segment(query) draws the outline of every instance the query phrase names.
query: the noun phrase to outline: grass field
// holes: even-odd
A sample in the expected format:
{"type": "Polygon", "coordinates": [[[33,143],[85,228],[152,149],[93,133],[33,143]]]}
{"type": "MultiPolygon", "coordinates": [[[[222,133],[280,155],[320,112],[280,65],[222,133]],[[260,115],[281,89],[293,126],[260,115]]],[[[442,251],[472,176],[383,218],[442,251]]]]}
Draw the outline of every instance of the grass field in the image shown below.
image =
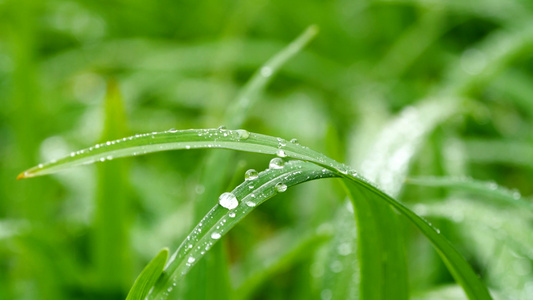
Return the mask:
{"type": "Polygon", "coordinates": [[[264,1],[68,1],[0,0],[0,293],[0,299],[363,299],[375,300],[432,299],[533,299],[533,83],[533,2],[522,0],[492,0],[264,1]]]}

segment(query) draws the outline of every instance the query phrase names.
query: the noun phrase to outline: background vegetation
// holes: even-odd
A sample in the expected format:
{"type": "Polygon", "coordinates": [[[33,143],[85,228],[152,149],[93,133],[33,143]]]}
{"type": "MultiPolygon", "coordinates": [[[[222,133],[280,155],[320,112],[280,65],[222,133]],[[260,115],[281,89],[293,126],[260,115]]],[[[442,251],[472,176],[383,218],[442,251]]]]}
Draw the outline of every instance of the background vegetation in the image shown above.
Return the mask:
{"type": "MultiPolygon", "coordinates": [[[[165,152],[77,168],[50,176],[16,182],[16,174],[41,162],[53,160],[93,144],[138,133],[236,124],[224,116],[250,77],[271,57],[280,51],[313,23],[321,30],[312,42],[280,69],[247,113],[239,115],[246,130],[290,139],[297,138],[300,143],[349,164],[430,221],[457,247],[487,284],[497,299],[530,299],[533,294],[533,238],[529,195],[533,192],[533,102],[532,98],[533,2],[522,0],[489,0],[275,1],[66,1],[0,0],[0,261],[0,299],[123,299],[142,268],[165,246],[174,251],[210,205],[194,205],[204,198],[217,202],[218,195],[240,184],[247,169],[267,169],[270,156],[217,150],[218,156],[206,150],[165,152]],[[215,168],[217,159],[227,162],[227,167],[215,168]],[[400,174],[390,180],[386,174],[400,174]]],[[[345,192],[337,180],[321,180],[293,188],[257,208],[217,244],[219,248],[206,258],[171,297],[200,299],[355,299],[359,292],[354,220],[344,217],[352,208],[345,203],[345,192]]],[[[411,299],[460,299],[463,294],[427,240],[405,220],[400,217],[409,273],[408,283],[411,299]]]]}

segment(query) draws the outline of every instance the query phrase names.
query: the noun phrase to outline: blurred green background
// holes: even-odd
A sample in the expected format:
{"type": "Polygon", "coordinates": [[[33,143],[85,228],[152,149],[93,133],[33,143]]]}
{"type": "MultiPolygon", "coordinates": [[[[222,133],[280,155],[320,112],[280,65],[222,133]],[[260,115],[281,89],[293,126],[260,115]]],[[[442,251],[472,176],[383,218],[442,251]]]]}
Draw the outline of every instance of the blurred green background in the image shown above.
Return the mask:
{"type": "MultiPolygon", "coordinates": [[[[412,165],[411,175],[464,176],[490,181],[531,196],[533,173],[533,2],[525,0],[487,0],[277,1],[68,1],[0,0],[0,299],[122,299],[144,265],[164,246],[174,251],[193,224],[193,203],[204,190],[200,178],[207,150],[167,152],[82,167],[51,176],[16,182],[16,174],[41,162],[53,160],[96,143],[138,133],[176,129],[219,127],[227,108],[253,73],[310,25],[317,24],[321,33],[279,72],[246,117],[244,129],[298,141],[340,161],[352,162],[364,176],[365,169],[356,164],[385,123],[399,112],[430,98],[440,99],[444,108],[448,97],[463,99],[461,110],[432,133],[412,165]],[[107,87],[123,96],[106,108],[105,98],[107,87]]],[[[533,292],[531,219],[507,207],[495,207],[481,201],[458,203],[447,190],[407,186],[399,199],[411,204],[425,202],[424,210],[465,255],[493,290],[501,291],[505,299],[527,299],[533,292]],[[469,220],[456,219],[458,210],[469,220]]],[[[223,241],[232,269],[258,244],[287,231],[293,235],[332,220],[345,195],[336,181],[323,181],[297,187],[260,207],[223,241]]],[[[249,294],[250,299],[328,299],[316,260],[321,260],[320,245],[314,245],[305,258],[293,257],[249,294]]],[[[453,281],[427,242],[408,226],[406,230],[411,291],[431,297],[453,281]]],[[[210,175],[221,179],[229,190],[239,183],[246,168],[266,169],[269,157],[233,152],[229,171],[210,175]]],[[[231,283],[241,274],[232,270],[231,283]]]]}

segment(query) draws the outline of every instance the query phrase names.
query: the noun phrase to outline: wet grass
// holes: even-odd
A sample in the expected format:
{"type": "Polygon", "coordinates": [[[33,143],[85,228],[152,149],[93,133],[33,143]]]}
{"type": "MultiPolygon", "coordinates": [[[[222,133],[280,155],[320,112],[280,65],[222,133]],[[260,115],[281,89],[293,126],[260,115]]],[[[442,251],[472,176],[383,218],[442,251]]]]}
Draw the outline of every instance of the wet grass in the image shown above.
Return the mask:
{"type": "Polygon", "coordinates": [[[380,1],[312,3],[304,2],[230,2],[221,10],[215,3],[199,1],[194,7],[168,1],[127,4],[53,1],[48,3],[0,1],[0,103],[4,103],[0,120],[0,299],[125,299],[163,299],[488,299],[487,287],[494,299],[527,299],[532,292],[533,239],[531,235],[532,145],[531,59],[533,35],[530,24],[533,8],[525,1],[480,1],[466,5],[460,1],[380,1]],[[230,197],[220,205],[218,196],[231,191],[237,203],[230,197]],[[15,182],[16,174],[33,166],[19,178],[47,175],[15,182]],[[257,178],[243,175],[250,169],[257,169],[257,178]],[[194,131],[187,128],[217,128],[224,124],[226,128],[194,131]]]}

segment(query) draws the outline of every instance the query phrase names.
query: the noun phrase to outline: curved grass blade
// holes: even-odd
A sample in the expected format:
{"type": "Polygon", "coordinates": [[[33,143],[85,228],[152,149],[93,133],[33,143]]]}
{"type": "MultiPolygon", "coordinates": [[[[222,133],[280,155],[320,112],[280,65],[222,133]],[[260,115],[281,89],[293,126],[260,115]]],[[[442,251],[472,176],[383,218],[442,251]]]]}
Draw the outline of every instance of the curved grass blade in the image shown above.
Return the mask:
{"type": "Polygon", "coordinates": [[[218,204],[203,218],[174,253],[161,277],[157,282],[152,292],[148,295],[148,299],[165,299],[179,280],[185,276],[196,262],[206,254],[216,242],[257,206],[274,196],[279,192],[284,192],[287,188],[304,182],[321,178],[334,177],[338,175],[324,168],[311,163],[294,160],[282,163],[278,157],[277,164],[271,163],[271,168],[259,173],[257,177],[243,182],[232,191],[229,195],[234,201],[238,201],[238,205],[232,209],[228,209],[218,204]]]}
{"type": "Polygon", "coordinates": [[[406,179],[406,184],[412,184],[421,186],[436,187],[441,187],[462,190],[474,193],[500,202],[504,204],[509,204],[515,206],[519,206],[533,212],[533,203],[529,202],[522,198],[519,192],[515,190],[510,190],[504,187],[500,186],[493,182],[488,182],[476,180],[469,178],[445,177],[416,177],[406,179]]]}
{"type": "MultiPolygon", "coordinates": [[[[141,134],[96,145],[92,147],[75,152],[64,158],[34,167],[20,174],[17,179],[33,177],[57,172],[72,167],[106,161],[122,157],[133,156],[162,151],[182,149],[212,148],[227,149],[275,155],[314,162],[321,165],[325,165],[344,173],[348,172],[348,167],[329,158],[317,152],[293,142],[289,142],[283,139],[249,132],[245,130],[228,130],[221,128],[217,129],[205,129],[171,130],[163,132],[156,132],[141,134]]],[[[365,178],[357,177],[363,180],[365,178]]]]}
{"type": "Polygon", "coordinates": [[[149,292],[157,280],[161,275],[164,269],[165,265],[167,261],[169,252],[167,248],[164,248],[149,263],[143,270],[137,278],[134,283],[128,294],[126,300],[143,300],[149,292]]]}
{"type": "Polygon", "coordinates": [[[47,174],[71,167],[119,157],[130,156],[153,152],[175,149],[208,148],[217,148],[230,149],[274,155],[307,161],[323,166],[335,174],[345,178],[348,183],[348,189],[354,196],[358,193],[356,189],[368,189],[372,197],[378,201],[384,200],[410,219],[434,245],[454,277],[463,287],[471,299],[491,299],[487,289],[461,255],[450,245],[448,241],[424,220],[400,203],[371,184],[364,178],[348,167],[304,146],[278,138],[248,132],[244,130],[234,130],[216,129],[196,130],[192,129],[179,131],[175,130],[158,133],[145,134],[106,143],[80,151],[62,159],[32,168],[21,174],[19,178],[29,177],[47,174]]]}

